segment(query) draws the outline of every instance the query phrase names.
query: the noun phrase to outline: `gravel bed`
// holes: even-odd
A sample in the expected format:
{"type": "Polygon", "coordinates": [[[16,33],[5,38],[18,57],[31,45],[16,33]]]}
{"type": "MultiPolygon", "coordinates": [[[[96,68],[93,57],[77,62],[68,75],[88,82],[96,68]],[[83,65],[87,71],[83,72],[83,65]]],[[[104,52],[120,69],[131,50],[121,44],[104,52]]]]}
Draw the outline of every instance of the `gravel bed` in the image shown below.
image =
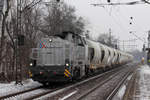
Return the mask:
{"type": "Polygon", "coordinates": [[[29,92],[21,94],[17,96],[15,96],[4,100],[25,100],[25,99],[39,94],[47,91],[46,89],[39,89],[29,92]]]}
{"type": "Polygon", "coordinates": [[[131,80],[128,87],[127,86],[127,90],[124,96],[123,100],[150,100],[150,67],[147,65],[141,65],[136,71],[133,78],[131,80]]]}
{"type": "Polygon", "coordinates": [[[86,97],[87,98],[81,99],[84,100],[106,100],[109,95],[111,92],[118,84],[122,78],[123,77],[125,76],[128,71],[128,70],[125,71],[119,74],[108,82],[100,87],[100,88],[97,89],[86,97]]]}
{"type": "MultiPolygon", "coordinates": [[[[46,98],[41,98],[43,99],[42,100],[60,100],[64,100],[62,99],[66,96],[70,96],[69,95],[71,96],[66,99],[69,100],[76,100],[76,97],[79,97],[83,93],[91,88],[96,85],[103,80],[105,79],[103,78],[107,78],[111,75],[106,75],[102,77],[95,80],[93,80],[87,83],[81,84],[83,85],[78,86],[73,89],[70,89],[66,91],[63,91],[63,93],[60,93],[50,97],[47,96],[46,98]],[[72,94],[73,93],[75,94],[72,94]]],[[[101,88],[98,92],[97,90],[95,94],[95,91],[92,95],[90,94],[91,95],[87,98],[89,98],[90,96],[90,99],[85,99],[87,100],[91,100],[95,98],[91,98],[92,97],[95,97],[96,93],[99,97],[100,94],[101,96],[100,98],[102,98],[102,96],[107,96],[106,95],[105,91],[106,93],[107,91],[107,95],[109,94],[108,91],[110,91],[111,88],[115,86],[113,85],[118,83],[119,82],[115,80],[120,80],[120,78],[124,76],[127,71],[125,71],[125,72],[119,75],[117,75],[115,79],[112,80],[114,81],[110,81],[109,84],[106,84],[102,86],[102,91],[101,88]]],[[[41,100],[40,98],[36,100],[41,100]]],[[[96,100],[97,100],[97,98],[95,99],[96,100]]],[[[117,70],[116,72],[118,72],[117,70]]],[[[101,100],[103,99],[101,99],[99,99],[101,100]]]]}
{"type": "Polygon", "coordinates": [[[32,79],[27,79],[29,80],[23,81],[23,85],[15,85],[15,82],[11,82],[10,84],[1,84],[0,82],[0,96],[4,96],[10,94],[20,92],[26,90],[31,89],[42,86],[43,85],[39,83],[31,80],[32,79]]]}

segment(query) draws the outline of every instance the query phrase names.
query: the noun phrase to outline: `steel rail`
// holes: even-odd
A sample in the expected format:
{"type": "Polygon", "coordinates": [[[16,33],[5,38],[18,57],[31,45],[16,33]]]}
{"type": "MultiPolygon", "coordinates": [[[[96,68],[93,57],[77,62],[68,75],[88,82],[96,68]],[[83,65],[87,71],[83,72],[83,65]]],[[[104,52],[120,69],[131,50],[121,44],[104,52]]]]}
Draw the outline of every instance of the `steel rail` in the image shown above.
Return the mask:
{"type": "Polygon", "coordinates": [[[128,83],[127,88],[123,97],[122,100],[129,100],[127,99],[131,97],[131,95],[133,95],[132,91],[131,93],[132,87],[134,87],[134,86],[136,82],[135,83],[137,76],[136,77],[137,73],[138,72],[134,72],[131,78],[128,83]]]}
{"type": "MultiPolygon", "coordinates": [[[[111,93],[107,98],[106,100],[112,100],[113,98],[121,87],[127,79],[133,72],[134,74],[134,69],[137,69],[135,68],[133,69],[126,74],[121,80],[120,82],[116,87],[115,89],[114,87],[114,89],[111,93]]],[[[133,76],[132,75],[132,77],[133,77],[133,76]]]]}
{"type": "Polygon", "coordinates": [[[40,94],[30,97],[26,99],[23,100],[31,100],[36,99],[40,97],[44,96],[48,94],[52,96],[56,95],[60,93],[64,93],[63,92],[73,88],[79,86],[88,82],[102,77],[113,72],[115,72],[123,68],[124,67],[126,66],[121,66],[123,67],[114,68],[114,69],[103,73],[96,76],[91,77],[85,80],[79,82],[75,84],[71,84],[68,86],[62,88],[58,88],[53,90],[50,90],[46,92],[44,92],[40,94]]]}
{"type": "Polygon", "coordinates": [[[6,99],[11,97],[19,95],[32,91],[42,88],[42,86],[38,87],[26,90],[19,92],[13,93],[6,95],[0,97],[0,100],[6,99]]]}
{"type": "MultiPolygon", "coordinates": [[[[29,92],[42,88],[42,86],[39,87],[30,89],[23,91],[9,94],[5,95],[0,97],[0,100],[5,99],[16,96],[29,92]]],[[[109,72],[106,72],[96,76],[94,76],[86,80],[80,82],[75,85],[70,87],[69,89],[74,87],[75,86],[79,86],[77,85],[83,84],[91,80],[93,80],[99,77],[103,76],[103,75],[108,73],[112,71],[107,71],[109,72]]],[[[46,92],[44,92],[40,94],[27,98],[26,100],[31,100],[35,98],[37,98],[41,96],[45,95],[58,90],[59,89],[54,89],[56,90],[50,90],[46,92]]],[[[116,70],[115,68],[114,70],[116,70]]],[[[119,69],[119,68],[118,67],[118,69],[119,69]]]]}
{"type": "MultiPolygon", "coordinates": [[[[46,93],[39,94],[38,96],[31,97],[27,99],[24,100],[27,100],[38,99],[39,97],[46,96],[47,93],[49,96],[47,96],[47,98],[55,96],[59,94],[60,93],[62,93],[69,90],[74,88],[78,86],[80,86],[89,82],[93,80],[95,80],[99,78],[101,78],[107,75],[108,73],[108,75],[112,73],[113,71],[113,73],[119,70],[120,71],[116,73],[118,74],[121,70],[122,72],[122,68],[127,68],[130,66],[126,67],[128,66],[124,65],[123,66],[115,68],[111,70],[100,74],[89,78],[85,80],[83,80],[75,84],[71,84],[68,86],[64,87],[60,89],[51,90],[46,93]]],[[[127,65],[131,64],[133,65],[129,65],[132,66],[136,64],[130,63],[127,65]]]]}
{"type": "MultiPolygon", "coordinates": [[[[106,75],[117,71],[125,67],[126,66],[121,66],[123,67],[114,68],[114,69],[103,73],[96,76],[93,76],[85,80],[83,80],[75,84],[71,83],[68,87],[68,85],[64,87],[64,86],[59,88],[51,89],[53,90],[48,90],[44,92],[37,95],[36,95],[29,97],[28,97],[23,100],[32,100],[46,95],[49,94],[53,93],[53,95],[56,95],[65,91],[81,85],[93,80],[97,79],[106,75]]],[[[38,87],[36,88],[27,90],[11,94],[10,94],[0,97],[0,100],[3,99],[9,98],[14,96],[18,96],[25,93],[36,90],[37,89],[39,89],[43,87],[38,87]]]]}
{"type": "Polygon", "coordinates": [[[120,88],[131,74],[134,72],[132,71],[129,72],[123,77],[119,83],[113,90],[109,96],[108,96],[106,100],[112,100],[113,98],[116,94],[120,88]]]}
{"type": "Polygon", "coordinates": [[[62,88],[57,88],[55,89],[49,90],[45,92],[41,93],[37,95],[32,96],[24,99],[25,100],[32,100],[40,97],[44,95],[46,95],[53,92],[58,90],[62,88]]]}
{"type": "Polygon", "coordinates": [[[118,72],[114,74],[113,72],[113,75],[111,74],[109,75],[112,75],[112,76],[111,76],[104,80],[100,83],[89,90],[82,95],[77,98],[77,100],[80,100],[84,98],[92,92],[96,90],[98,88],[106,83],[112,79],[123,70],[123,69],[118,72]]]}

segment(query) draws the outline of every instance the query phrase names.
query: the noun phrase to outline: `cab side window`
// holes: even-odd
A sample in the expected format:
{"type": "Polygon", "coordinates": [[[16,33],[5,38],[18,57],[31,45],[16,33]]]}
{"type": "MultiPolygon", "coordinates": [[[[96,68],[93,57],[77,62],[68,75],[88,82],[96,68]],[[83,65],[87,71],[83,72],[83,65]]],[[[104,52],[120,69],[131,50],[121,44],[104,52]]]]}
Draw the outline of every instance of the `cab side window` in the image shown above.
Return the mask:
{"type": "Polygon", "coordinates": [[[85,43],[80,36],[77,36],[73,35],[72,38],[72,43],[73,41],[76,45],[80,46],[84,46],[85,43]]]}
{"type": "Polygon", "coordinates": [[[84,46],[84,44],[81,38],[82,37],[77,37],[77,45],[82,46],[84,46]]]}

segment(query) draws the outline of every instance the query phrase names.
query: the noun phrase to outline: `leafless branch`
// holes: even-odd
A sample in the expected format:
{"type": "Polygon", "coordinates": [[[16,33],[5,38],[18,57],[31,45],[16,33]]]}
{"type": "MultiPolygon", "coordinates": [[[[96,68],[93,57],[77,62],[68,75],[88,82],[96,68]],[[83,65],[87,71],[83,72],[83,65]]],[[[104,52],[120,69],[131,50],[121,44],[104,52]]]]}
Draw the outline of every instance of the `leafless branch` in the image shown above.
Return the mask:
{"type": "Polygon", "coordinates": [[[149,0],[140,0],[148,4],[150,4],[149,0]]]}
{"type": "Polygon", "coordinates": [[[14,50],[15,48],[15,44],[12,36],[8,26],[8,23],[6,23],[6,30],[10,38],[13,45],[12,46],[14,50]]]}

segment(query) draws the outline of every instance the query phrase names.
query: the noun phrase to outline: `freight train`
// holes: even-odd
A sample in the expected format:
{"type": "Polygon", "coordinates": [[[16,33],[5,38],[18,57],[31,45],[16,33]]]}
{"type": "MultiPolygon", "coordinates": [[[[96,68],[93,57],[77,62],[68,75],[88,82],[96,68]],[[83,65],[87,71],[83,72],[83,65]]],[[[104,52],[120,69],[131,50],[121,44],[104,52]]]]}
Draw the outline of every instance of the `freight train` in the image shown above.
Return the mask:
{"type": "Polygon", "coordinates": [[[115,65],[120,65],[125,64],[133,60],[133,56],[127,53],[118,50],[107,46],[95,41],[90,40],[83,36],[78,35],[71,32],[65,32],[61,35],[49,36],[50,37],[43,38],[38,42],[37,47],[38,48],[33,48],[32,51],[30,58],[29,70],[29,76],[34,80],[44,84],[48,82],[55,82],[70,81],[83,78],[84,77],[90,74],[98,72],[98,71],[103,69],[103,70],[111,68],[117,66],[115,65]]]}

